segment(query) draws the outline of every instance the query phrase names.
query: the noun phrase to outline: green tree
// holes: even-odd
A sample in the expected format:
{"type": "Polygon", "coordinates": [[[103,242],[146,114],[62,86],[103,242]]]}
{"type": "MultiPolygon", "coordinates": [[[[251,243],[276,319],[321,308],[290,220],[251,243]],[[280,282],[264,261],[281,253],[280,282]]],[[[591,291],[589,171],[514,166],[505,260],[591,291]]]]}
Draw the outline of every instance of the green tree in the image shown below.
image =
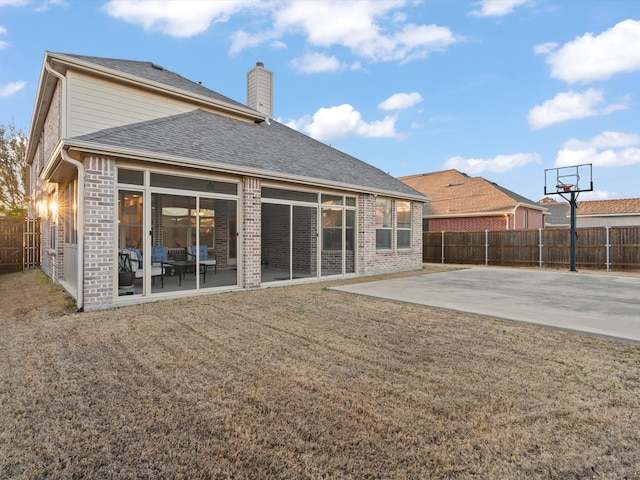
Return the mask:
{"type": "Polygon", "coordinates": [[[28,208],[25,196],[26,174],[26,156],[27,137],[22,130],[16,128],[13,120],[7,125],[0,123],[0,216],[26,216],[28,208]]]}

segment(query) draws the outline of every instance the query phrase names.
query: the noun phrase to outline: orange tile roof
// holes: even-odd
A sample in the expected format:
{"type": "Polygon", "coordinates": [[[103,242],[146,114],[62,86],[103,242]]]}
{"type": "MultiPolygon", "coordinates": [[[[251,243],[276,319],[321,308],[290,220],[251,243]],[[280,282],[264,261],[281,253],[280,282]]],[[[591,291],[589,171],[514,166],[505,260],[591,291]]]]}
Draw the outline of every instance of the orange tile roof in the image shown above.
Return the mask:
{"type": "Polygon", "coordinates": [[[470,177],[456,170],[452,169],[438,172],[399,177],[401,181],[431,198],[430,202],[426,203],[424,207],[424,214],[431,216],[440,216],[468,214],[470,215],[511,213],[517,203],[525,203],[535,208],[545,209],[533,201],[508,190],[481,177],[470,177]]]}
{"type": "Polygon", "coordinates": [[[627,199],[621,199],[601,200],[577,202],[577,216],[596,215],[608,215],[631,214],[640,214],[640,198],[631,198],[627,199]]]}

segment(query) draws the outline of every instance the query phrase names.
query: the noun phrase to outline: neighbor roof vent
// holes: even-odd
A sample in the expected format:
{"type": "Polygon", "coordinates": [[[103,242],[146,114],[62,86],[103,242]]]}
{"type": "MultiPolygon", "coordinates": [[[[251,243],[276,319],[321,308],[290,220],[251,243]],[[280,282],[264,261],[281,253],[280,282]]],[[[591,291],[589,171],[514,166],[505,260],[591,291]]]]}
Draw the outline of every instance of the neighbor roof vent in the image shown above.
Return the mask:
{"type": "Polygon", "coordinates": [[[164,70],[163,67],[154,63],[151,63],[151,67],[158,70],[164,70]]]}

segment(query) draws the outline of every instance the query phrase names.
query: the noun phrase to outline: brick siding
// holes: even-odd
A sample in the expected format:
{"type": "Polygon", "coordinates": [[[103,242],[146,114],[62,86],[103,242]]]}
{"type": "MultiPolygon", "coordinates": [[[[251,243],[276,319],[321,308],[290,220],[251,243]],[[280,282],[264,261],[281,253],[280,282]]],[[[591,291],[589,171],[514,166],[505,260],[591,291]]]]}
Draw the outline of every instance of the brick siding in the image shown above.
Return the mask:
{"type": "Polygon", "coordinates": [[[256,178],[246,177],[243,180],[242,196],[243,222],[243,236],[242,240],[243,246],[242,252],[243,258],[243,288],[256,288],[260,286],[261,278],[261,180],[256,178]]]}
{"type": "MultiPolygon", "coordinates": [[[[359,202],[358,213],[358,274],[371,274],[414,269],[420,268],[422,261],[422,203],[412,202],[412,232],[411,239],[412,243],[410,249],[402,249],[376,250],[376,219],[375,215],[376,203],[375,197],[368,195],[362,195],[359,202]]],[[[395,201],[393,201],[392,218],[393,223],[392,238],[392,246],[396,246],[396,212],[395,201]]]]}
{"type": "Polygon", "coordinates": [[[85,191],[84,204],[85,208],[84,227],[84,250],[85,254],[84,271],[84,303],[85,309],[93,309],[103,307],[113,303],[114,280],[114,250],[116,243],[115,227],[116,223],[115,192],[115,164],[114,159],[91,156],[86,156],[83,160],[85,168],[85,191]]]}

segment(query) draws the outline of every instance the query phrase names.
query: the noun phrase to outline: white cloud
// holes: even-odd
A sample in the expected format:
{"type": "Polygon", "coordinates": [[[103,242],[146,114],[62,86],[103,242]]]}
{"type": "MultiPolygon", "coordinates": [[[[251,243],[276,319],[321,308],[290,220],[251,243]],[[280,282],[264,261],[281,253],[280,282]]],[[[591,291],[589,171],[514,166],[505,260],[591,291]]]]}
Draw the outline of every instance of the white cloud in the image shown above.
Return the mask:
{"type": "Polygon", "coordinates": [[[512,13],[517,6],[525,5],[533,3],[531,0],[481,0],[475,4],[479,5],[480,9],[471,11],[471,15],[482,17],[497,16],[504,16],[512,13]]]}
{"type": "Polygon", "coordinates": [[[302,34],[309,44],[317,48],[340,46],[350,50],[352,54],[373,61],[405,61],[425,56],[434,51],[440,51],[453,44],[463,40],[445,27],[434,25],[416,25],[406,23],[409,16],[396,10],[406,4],[404,0],[379,1],[375,0],[347,1],[335,0],[304,2],[293,0],[278,1],[192,0],[109,0],[102,8],[107,14],[117,19],[140,25],[147,31],[157,31],[175,37],[191,37],[206,31],[213,22],[225,22],[231,17],[242,12],[261,17],[255,25],[261,30],[254,32],[246,29],[235,32],[231,35],[231,54],[269,42],[281,41],[284,35],[302,34]],[[272,23],[265,27],[264,21],[272,23]]]}
{"type": "MultiPolygon", "coordinates": [[[[65,0],[41,0],[36,8],[35,6],[35,11],[40,12],[47,11],[50,6],[66,6],[67,4],[65,0]]],[[[20,7],[26,6],[33,3],[33,0],[0,0],[0,8],[5,6],[20,7]]]]}
{"type": "Polygon", "coordinates": [[[619,104],[601,105],[605,102],[604,95],[604,91],[600,89],[589,89],[582,93],[570,91],[557,94],[553,99],[545,101],[542,105],[534,106],[528,113],[527,118],[530,126],[534,129],[540,129],[551,125],[569,120],[601,115],[606,115],[618,110],[627,108],[626,104],[619,104]]]}
{"type": "Polygon", "coordinates": [[[310,73],[333,72],[339,71],[343,69],[342,63],[334,56],[328,56],[321,53],[312,53],[294,59],[290,62],[296,71],[303,73],[310,73]]]}
{"type": "Polygon", "coordinates": [[[571,166],[590,163],[594,166],[603,167],[619,167],[640,164],[640,135],[607,131],[588,140],[568,139],[558,153],[556,158],[555,167],[571,166]]]}
{"type": "Polygon", "coordinates": [[[11,42],[4,41],[0,41],[0,50],[3,50],[9,48],[11,44],[9,43],[11,42]]]}
{"type": "Polygon", "coordinates": [[[7,32],[6,28],[0,25],[0,34],[6,34],[7,32]]]}
{"type": "Polygon", "coordinates": [[[548,43],[541,44],[534,46],[534,55],[546,55],[550,53],[555,50],[558,46],[559,45],[555,42],[546,42],[548,43]]]}
{"type": "Polygon", "coordinates": [[[595,36],[591,33],[587,33],[564,45],[556,51],[550,52],[546,60],[551,68],[551,76],[565,81],[570,84],[578,82],[589,82],[607,79],[616,73],[636,71],[640,69],[640,21],[628,19],[617,24],[613,27],[595,36]]]}
{"type": "Polygon", "coordinates": [[[25,6],[29,3],[28,0],[0,0],[0,7],[7,6],[12,6],[16,7],[25,6]]]}
{"type": "Polygon", "coordinates": [[[423,97],[418,93],[415,92],[411,93],[398,93],[393,95],[377,105],[379,109],[388,111],[389,110],[401,110],[406,109],[423,101],[423,97]]]}
{"type": "Polygon", "coordinates": [[[447,28],[434,25],[419,25],[399,23],[407,17],[402,15],[394,14],[393,10],[403,5],[402,1],[381,2],[375,1],[346,2],[341,1],[304,2],[290,1],[282,8],[274,12],[274,29],[281,34],[301,32],[310,44],[318,47],[343,46],[357,56],[374,61],[406,60],[412,58],[423,57],[434,51],[440,51],[452,44],[463,41],[447,28]],[[392,16],[389,22],[388,15],[392,16]]]}
{"type": "Polygon", "coordinates": [[[65,0],[44,0],[36,9],[37,12],[44,12],[48,10],[52,6],[66,6],[67,4],[65,0]]]}
{"type": "Polygon", "coordinates": [[[538,153],[519,153],[510,155],[499,155],[493,158],[487,159],[472,158],[466,159],[459,156],[448,159],[444,165],[444,169],[456,169],[471,174],[478,174],[486,171],[498,173],[504,172],[516,168],[522,167],[530,163],[540,163],[541,159],[538,153]]]}
{"type": "Polygon", "coordinates": [[[368,122],[364,121],[360,113],[347,103],[339,106],[318,109],[311,117],[307,116],[287,123],[287,126],[306,133],[318,140],[339,140],[351,137],[374,138],[384,137],[391,138],[397,135],[395,129],[396,116],[386,116],[383,120],[368,122]]]}
{"type": "Polygon", "coordinates": [[[18,81],[16,82],[10,82],[6,84],[0,86],[0,97],[7,97],[12,95],[20,91],[26,86],[27,82],[25,81],[18,81]]]}
{"type": "Polygon", "coordinates": [[[616,150],[612,149],[601,151],[595,148],[576,150],[563,149],[558,152],[555,164],[556,167],[568,166],[584,164],[591,164],[597,167],[621,167],[640,164],[640,148],[627,148],[616,150]]]}
{"type": "Polygon", "coordinates": [[[591,148],[622,147],[628,147],[640,145],[640,135],[636,134],[627,134],[620,132],[605,131],[591,139],[586,141],[575,139],[570,139],[565,142],[564,148],[573,150],[591,148]]]}
{"type": "Polygon", "coordinates": [[[117,19],[140,25],[147,31],[158,31],[174,37],[191,37],[206,31],[212,23],[225,22],[235,13],[248,8],[257,8],[258,2],[245,1],[241,2],[229,0],[110,0],[103,8],[107,14],[117,19]]]}
{"type": "MultiPolygon", "coordinates": [[[[229,54],[235,54],[245,49],[256,47],[268,41],[274,40],[274,34],[270,32],[266,32],[259,34],[250,34],[242,30],[235,32],[231,36],[232,44],[229,54]]],[[[272,41],[272,46],[277,42],[272,41]]],[[[282,48],[281,44],[278,48],[282,48]]]]}

